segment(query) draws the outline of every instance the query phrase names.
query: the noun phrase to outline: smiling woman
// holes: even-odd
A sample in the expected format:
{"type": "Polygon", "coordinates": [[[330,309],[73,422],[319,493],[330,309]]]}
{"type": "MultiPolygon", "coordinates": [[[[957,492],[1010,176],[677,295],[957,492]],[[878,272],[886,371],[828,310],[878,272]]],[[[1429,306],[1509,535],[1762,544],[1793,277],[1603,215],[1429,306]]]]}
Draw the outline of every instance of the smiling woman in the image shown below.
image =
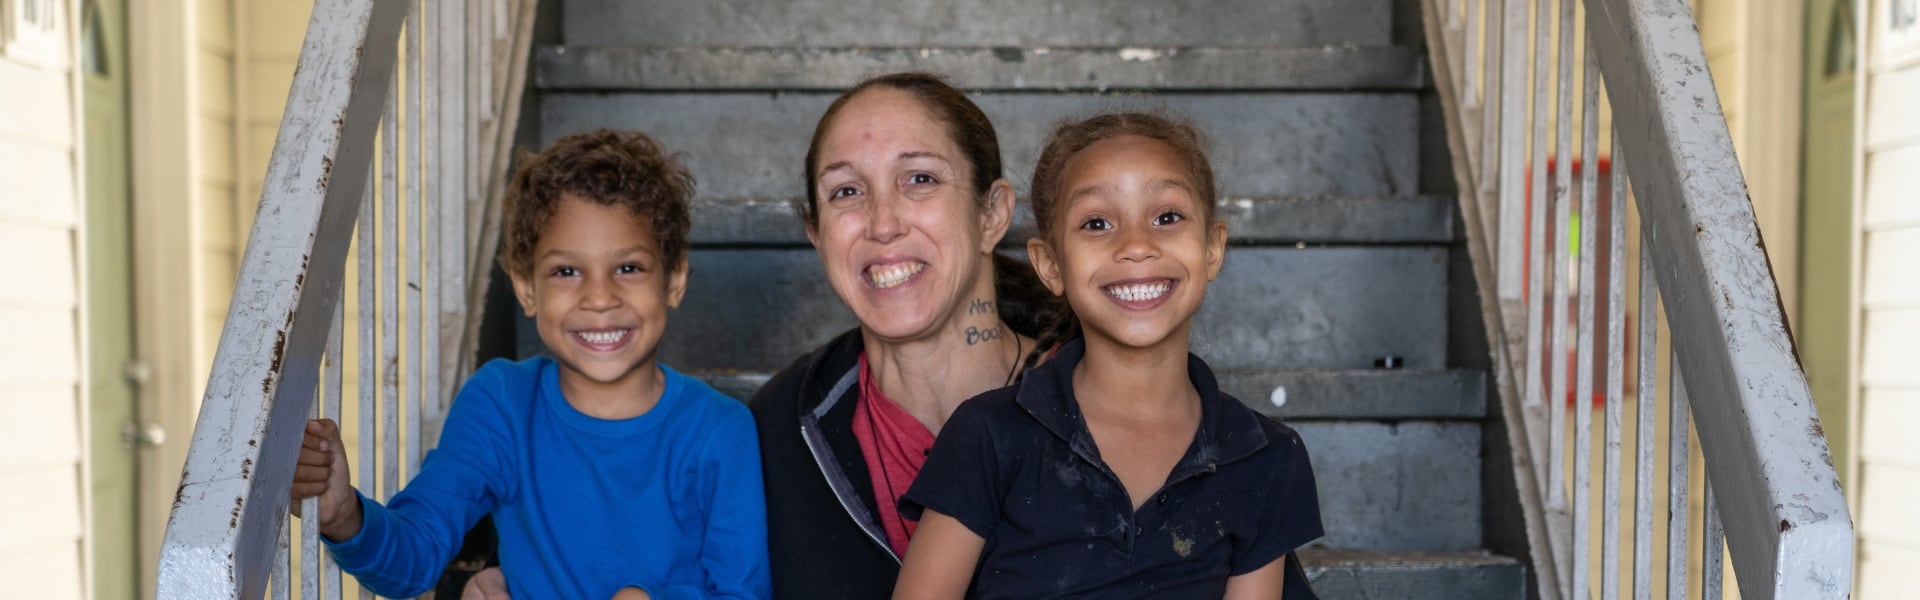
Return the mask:
{"type": "Polygon", "coordinates": [[[971,397],[1012,382],[1044,353],[1033,340],[1042,288],[1026,263],[994,254],[1012,219],[1016,195],[1003,173],[997,136],[983,112],[959,91],[931,74],[903,73],[867,80],[836,99],[818,123],[805,164],[806,199],[797,207],[834,290],[861,325],[796,361],[762,388],[751,401],[760,432],[767,494],[770,548],[776,598],[886,598],[891,594],[905,547],[917,524],[897,511],[898,500],[915,478],[934,439],[956,408],[971,397]]]}

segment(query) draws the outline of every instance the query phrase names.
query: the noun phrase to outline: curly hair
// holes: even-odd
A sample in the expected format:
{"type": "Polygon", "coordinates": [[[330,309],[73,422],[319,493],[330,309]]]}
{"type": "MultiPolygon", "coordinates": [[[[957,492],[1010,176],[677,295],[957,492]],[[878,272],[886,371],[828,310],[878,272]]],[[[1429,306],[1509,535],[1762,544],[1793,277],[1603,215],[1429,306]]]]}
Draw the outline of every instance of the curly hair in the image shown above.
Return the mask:
{"type": "Polygon", "coordinates": [[[1078,120],[1068,119],[1057,125],[1040,155],[1033,173],[1029,195],[1035,225],[1041,237],[1051,242],[1057,226],[1054,220],[1060,193],[1060,179],[1073,156],[1100,141],[1125,135],[1135,135],[1160,141],[1170,147],[1185,163],[1206,222],[1213,218],[1217,196],[1214,173],[1204,149],[1205,143],[1199,131],[1191,124],[1183,120],[1140,112],[1115,112],[1078,120]]]}
{"type": "Polygon", "coordinates": [[[678,269],[687,251],[690,222],[689,205],[695,189],[695,181],[676,154],[666,154],[654,140],[640,132],[600,129],[562,137],[541,153],[521,152],[520,165],[507,191],[504,210],[504,242],[500,257],[503,267],[511,273],[525,275],[531,271],[534,250],[562,199],[570,195],[602,205],[622,207],[650,228],[668,269],[678,269]]]}

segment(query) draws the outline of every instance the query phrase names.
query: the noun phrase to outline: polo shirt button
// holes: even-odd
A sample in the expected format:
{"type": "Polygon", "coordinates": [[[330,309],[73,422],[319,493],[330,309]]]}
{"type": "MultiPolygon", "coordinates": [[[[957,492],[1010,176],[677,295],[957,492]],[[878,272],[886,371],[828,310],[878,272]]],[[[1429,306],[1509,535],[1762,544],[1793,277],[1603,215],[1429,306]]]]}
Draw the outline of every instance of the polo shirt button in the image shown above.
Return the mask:
{"type": "Polygon", "coordinates": [[[1167,501],[1167,494],[1163,493],[1158,496],[1156,502],[1159,504],[1165,504],[1167,501]]]}
{"type": "Polygon", "coordinates": [[[1136,525],[1133,529],[1133,536],[1137,537],[1142,534],[1142,528],[1136,525]]]}

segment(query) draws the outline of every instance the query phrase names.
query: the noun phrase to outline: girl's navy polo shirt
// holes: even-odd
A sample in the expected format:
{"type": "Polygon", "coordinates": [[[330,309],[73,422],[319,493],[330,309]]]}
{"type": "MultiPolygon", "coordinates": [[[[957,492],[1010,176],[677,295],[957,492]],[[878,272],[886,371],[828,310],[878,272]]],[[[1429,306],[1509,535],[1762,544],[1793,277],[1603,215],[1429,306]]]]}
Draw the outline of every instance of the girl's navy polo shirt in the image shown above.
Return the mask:
{"type": "MultiPolygon", "coordinates": [[[[1305,446],[1295,431],[1254,411],[1220,391],[1210,369],[1198,358],[1189,356],[1189,375],[1202,401],[1202,419],[1193,443],[1157,494],[1135,513],[1123,484],[1102,461],[1073,394],[1072,371],[1085,353],[1081,341],[1065,345],[1055,358],[1029,372],[1019,385],[992,391],[965,402],[945,424],[922,471],[901,501],[902,515],[917,519],[924,508],[950,515],[986,540],[968,595],[972,598],[1031,598],[1076,595],[1220,598],[1230,576],[1251,572],[1323,535],[1313,474],[1305,446]]],[[[1296,560],[1288,560],[1284,598],[1291,600],[1316,598],[1296,560]]]]}

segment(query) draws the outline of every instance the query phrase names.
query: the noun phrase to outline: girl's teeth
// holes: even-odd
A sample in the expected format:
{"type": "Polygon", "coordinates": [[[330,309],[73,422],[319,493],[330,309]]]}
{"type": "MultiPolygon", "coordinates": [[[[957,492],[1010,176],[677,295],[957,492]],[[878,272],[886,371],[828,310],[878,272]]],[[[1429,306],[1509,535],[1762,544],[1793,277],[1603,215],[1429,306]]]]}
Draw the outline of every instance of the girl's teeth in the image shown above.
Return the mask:
{"type": "Polygon", "coordinates": [[[909,262],[883,266],[876,266],[868,268],[868,276],[875,288],[885,289],[894,287],[904,282],[909,278],[924,269],[925,264],[918,262],[909,262]]]}
{"type": "Polygon", "coordinates": [[[1160,282],[1111,286],[1107,288],[1108,293],[1116,298],[1126,302],[1139,302],[1155,300],[1165,295],[1170,288],[1170,283],[1160,282]]]}
{"type": "Polygon", "coordinates": [[[604,331],[582,331],[577,334],[590,344],[599,345],[608,345],[616,343],[624,339],[630,330],[625,329],[604,331]]]}

